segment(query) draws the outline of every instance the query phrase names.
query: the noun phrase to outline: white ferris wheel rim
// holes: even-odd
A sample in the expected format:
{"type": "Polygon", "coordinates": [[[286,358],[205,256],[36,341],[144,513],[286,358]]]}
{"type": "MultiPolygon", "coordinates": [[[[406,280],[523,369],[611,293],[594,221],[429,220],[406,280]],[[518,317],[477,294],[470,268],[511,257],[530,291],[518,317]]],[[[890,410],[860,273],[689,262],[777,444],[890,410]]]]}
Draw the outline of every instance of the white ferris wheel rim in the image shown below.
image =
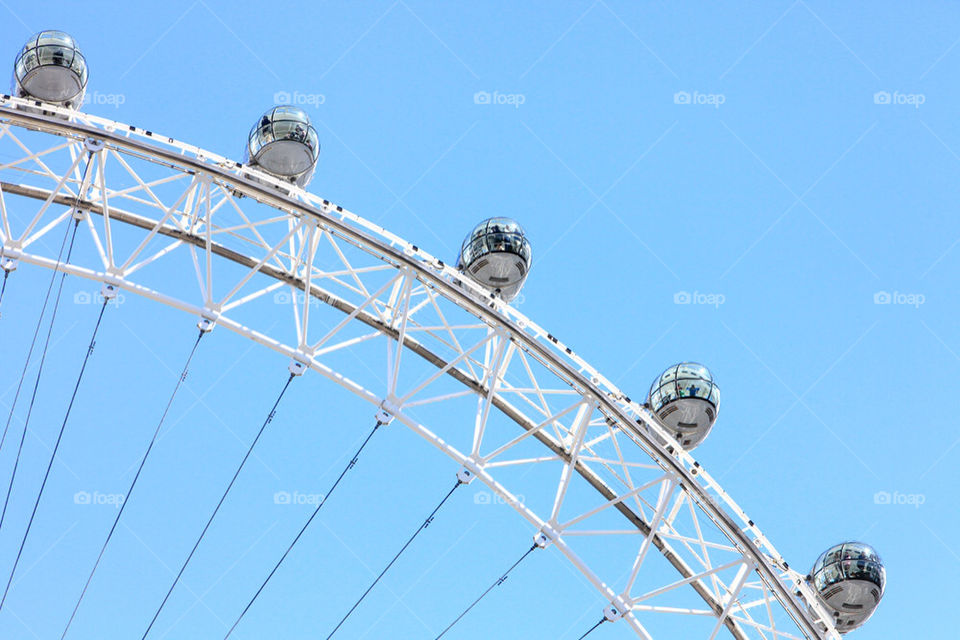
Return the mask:
{"type": "MultiPolygon", "coordinates": [[[[296,186],[235,161],[145,129],[43,103],[44,115],[34,113],[42,103],[4,95],[0,99],[0,138],[12,127],[51,134],[71,140],[79,150],[86,140],[102,141],[108,148],[231,187],[236,192],[292,216],[305,217],[414,279],[429,283],[445,299],[483,320],[493,331],[546,363],[581,396],[584,405],[614,421],[619,432],[634,442],[710,520],[742,555],[743,577],[756,572],[768,592],[807,638],[840,638],[831,619],[801,573],[794,571],[751,519],[691,455],[674,441],[644,406],[630,398],[562,342],[514,308],[497,299],[444,262],[380,226],[296,186]],[[626,427],[640,421],[670,445],[663,445],[640,429],[626,427]]],[[[219,324],[301,363],[385,411],[463,466],[533,525],[543,529],[548,523],[532,512],[473,459],[434,437],[429,430],[405,415],[400,406],[352,383],[314,357],[232,320],[223,310],[207,305],[195,305],[138,285],[115,272],[62,263],[27,250],[22,239],[13,238],[8,227],[0,229],[2,257],[64,272],[120,288],[219,324]]],[[[725,603],[698,585],[703,578],[724,567],[696,574],[657,532],[658,520],[651,518],[652,525],[639,516],[630,520],[683,576],[682,583],[692,585],[718,620],[713,636],[722,625],[736,638],[747,637],[731,611],[736,594],[725,603]]],[[[584,564],[565,542],[562,532],[547,530],[551,542],[619,612],[640,637],[650,637],[634,614],[644,608],[616,593],[584,564]]],[[[0,181],[0,197],[10,194],[68,206],[81,204],[84,210],[102,215],[106,210],[112,220],[144,229],[149,222],[75,196],[0,181]]],[[[487,393],[482,386],[455,375],[458,370],[399,330],[381,326],[381,333],[424,358],[477,394],[487,393]]],[[[623,514],[626,500],[607,488],[573,452],[554,451],[593,486],[623,514]]],[[[208,252],[281,280],[284,276],[253,256],[242,255],[212,242],[206,238],[208,252]]],[[[287,281],[348,315],[347,320],[363,320],[361,310],[311,285],[308,277],[306,285],[287,281]]],[[[492,403],[530,433],[529,428],[500,404],[492,403]]],[[[772,631],[775,637],[796,637],[758,624],[756,629],[772,631]]],[[[184,237],[184,242],[201,242],[205,239],[184,237]]],[[[69,182],[69,171],[61,179],[60,186],[69,182]]]]}

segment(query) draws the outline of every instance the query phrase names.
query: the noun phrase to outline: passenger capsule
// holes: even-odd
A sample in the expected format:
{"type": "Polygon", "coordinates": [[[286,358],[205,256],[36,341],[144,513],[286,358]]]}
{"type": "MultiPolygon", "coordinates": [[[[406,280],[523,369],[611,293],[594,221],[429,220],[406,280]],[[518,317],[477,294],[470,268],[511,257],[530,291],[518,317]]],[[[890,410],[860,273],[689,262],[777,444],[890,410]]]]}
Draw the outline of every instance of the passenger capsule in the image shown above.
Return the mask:
{"type": "Polygon", "coordinates": [[[320,149],[319,138],[307,115],[302,109],[291,106],[276,106],[264,114],[250,131],[247,148],[246,164],[256,166],[276,177],[290,181],[301,187],[306,186],[313,176],[318,159],[320,149]]]}
{"type": "Polygon", "coordinates": [[[685,362],[670,367],[657,378],[651,387],[647,403],[679,443],[687,450],[693,449],[705,439],[716,421],[719,407],[720,393],[711,373],[705,366],[691,362],[685,362]]]}
{"type": "Polygon", "coordinates": [[[18,97],[34,99],[74,109],[78,108],[82,103],[87,83],[88,71],[85,59],[72,37],[62,31],[46,30],[38,33],[26,43],[16,58],[14,68],[14,92],[18,97]]]}
{"type": "Polygon", "coordinates": [[[475,281],[495,293],[508,302],[514,299],[522,287],[529,272],[532,258],[532,247],[521,226],[515,221],[509,218],[498,217],[485,220],[477,225],[465,239],[462,245],[457,267],[475,281]]]}
{"type": "Polygon", "coordinates": [[[834,623],[838,631],[845,633],[863,625],[876,609],[884,593],[886,574],[881,558],[871,546],[857,542],[848,542],[833,546],[821,555],[815,563],[811,576],[812,583],[821,600],[834,616],[834,623]]]}

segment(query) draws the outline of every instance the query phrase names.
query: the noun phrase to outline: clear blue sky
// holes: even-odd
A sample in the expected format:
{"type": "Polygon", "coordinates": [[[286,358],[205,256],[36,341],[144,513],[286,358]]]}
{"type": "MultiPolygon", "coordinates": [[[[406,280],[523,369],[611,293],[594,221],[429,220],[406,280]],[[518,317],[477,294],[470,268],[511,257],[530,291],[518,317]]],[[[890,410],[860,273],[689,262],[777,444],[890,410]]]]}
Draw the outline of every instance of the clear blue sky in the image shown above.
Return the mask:
{"type": "MultiPolygon", "coordinates": [[[[805,567],[831,543],[858,538],[877,546],[888,567],[888,594],[858,639],[955,637],[957,630],[959,436],[950,380],[959,373],[960,132],[958,127],[960,8],[950,3],[875,2],[855,7],[815,1],[751,3],[565,2],[250,2],[80,3],[6,1],[0,8],[0,57],[10,63],[29,33],[49,27],[75,35],[90,63],[91,111],[239,158],[248,128],[279,91],[306,96],[324,148],[312,190],[451,260],[465,231],[478,219],[500,213],[518,218],[533,238],[535,261],[521,308],[638,398],[666,365],[690,358],[711,366],[724,394],[719,423],[697,455],[795,566],[805,567]],[[883,492],[922,504],[877,504],[883,492]],[[717,304],[675,304],[681,294],[717,304]],[[503,104],[476,104],[479,91],[503,104]]],[[[62,451],[65,466],[56,466],[22,566],[29,569],[0,616],[2,638],[50,638],[60,630],[113,512],[111,507],[73,505],[77,489],[110,493],[127,487],[127,464],[142,452],[193,334],[187,316],[130,299],[107,319],[62,451]]],[[[129,637],[140,630],[202,522],[284,379],[285,362],[222,331],[202,350],[158,447],[71,633],[72,638],[129,637]]],[[[370,409],[311,375],[292,389],[259,453],[265,462],[251,466],[159,625],[168,638],[215,638],[312,507],[273,505],[274,491],[324,492],[370,419],[370,409]],[[252,544],[252,550],[224,579],[219,576],[252,544]]],[[[236,638],[313,637],[325,632],[453,481],[447,460],[399,427],[379,437],[237,632],[236,638]]],[[[342,637],[416,638],[426,635],[418,617],[436,630],[529,544],[531,530],[506,506],[479,506],[466,494],[457,496],[354,617],[342,637]]],[[[457,638],[574,638],[599,616],[603,601],[552,553],[534,557],[458,628],[457,638]]],[[[91,326],[92,307],[66,305],[24,455],[23,487],[37,485],[91,326]]],[[[1,367],[15,381],[48,274],[24,268],[10,281],[0,333],[1,367]]],[[[24,489],[11,505],[15,526],[0,533],[0,566],[8,567],[33,497],[24,489]]],[[[624,625],[605,625],[592,638],[632,638],[624,625]]],[[[6,482],[13,447],[3,447],[0,464],[6,482]]]]}

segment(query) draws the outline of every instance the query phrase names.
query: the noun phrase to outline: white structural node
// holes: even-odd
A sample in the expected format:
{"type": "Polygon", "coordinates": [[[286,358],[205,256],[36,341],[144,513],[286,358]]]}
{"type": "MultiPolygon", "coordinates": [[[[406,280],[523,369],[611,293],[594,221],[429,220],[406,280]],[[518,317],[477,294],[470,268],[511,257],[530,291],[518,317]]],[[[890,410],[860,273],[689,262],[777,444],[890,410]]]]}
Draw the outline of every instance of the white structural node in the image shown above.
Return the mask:
{"type": "Polygon", "coordinates": [[[82,233],[70,260],[58,265],[63,272],[170,306],[256,342],[288,358],[299,372],[307,368],[368,402],[381,420],[402,424],[454,461],[450,475],[479,481],[533,526],[541,546],[554,546],[609,604],[601,614],[645,638],[658,637],[657,628],[684,619],[685,637],[786,638],[836,638],[835,617],[804,574],[794,571],[749,517],[689,452],[713,425],[719,400],[709,371],[686,364],[673,367],[673,397],[663,377],[654,385],[652,403],[635,402],[560,340],[505,302],[505,296],[481,277],[510,279],[503,284],[519,289],[529,267],[529,244],[518,227],[492,220],[466,241],[489,233],[469,256],[474,262],[515,244],[525,258],[522,265],[503,259],[503,270],[471,276],[365,219],[302,188],[314,168],[318,146],[315,131],[295,114],[272,109],[252,131],[246,165],[151,131],[97,117],[31,97],[0,97],[0,232],[3,266],[9,271],[21,263],[54,269],[61,234],[78,218],[82,233]],[[679,424],[663,411],[677,401],[682,420],[679,424]]]}

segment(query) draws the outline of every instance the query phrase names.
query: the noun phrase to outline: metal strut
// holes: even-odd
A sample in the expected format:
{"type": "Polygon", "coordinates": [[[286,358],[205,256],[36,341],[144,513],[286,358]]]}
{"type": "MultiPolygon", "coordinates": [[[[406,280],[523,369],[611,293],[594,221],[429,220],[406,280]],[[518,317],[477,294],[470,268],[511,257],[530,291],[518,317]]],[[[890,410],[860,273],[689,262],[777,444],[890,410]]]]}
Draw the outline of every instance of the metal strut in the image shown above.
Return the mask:
{"type": "Polygon", "coordinates": [[[291,373],[268,414],[236,470],[187,557],[173,581],[154,615],[142,636],[141,640],[145,640],[183,574],[186,568],[196,551],[244,466],[250,456],[268,424],[272,421],[275,416],[277,408],[294,378],[297,374],[291,373]]]}
{"type": "Polygon", "coordinates": [[[121,517],[126,506],[130,501],[130,497],[150,453],[157,439],[161,428],[177,394],[186,379],[190,364],[204,335],[209,332],[202,324],[200,330],[162,415],[159,421],[134,477],[109,531],[68,621],[61,635],[61,640],[65,638],[73,621],[121,517]]]}
{"type": "Polygon", "coordinates": [[[287,556],[319,512],[348,471],[354,467],[360,455],[373,436],[384,423],[378,420],[350,461],[333,484],[330,489],[314,510],[303,526],[259,587],[224,637],[225,640],[231,635],[247,612],[261,593],[287,556]]]}
{"type": "MultiPolygon", "coordinates": [[[[14,464],[7,490],[2,511],[0,515],[0,529],[2,529],[10,498],[19,465],[20,458],[42,375],[62,292],[65,279],[67,275],[65,271],[62,275],[55,299],[37,373],[14,464]]],[[[60,258],[69,233],[69,226],[63,238],[58,256],[57,266],[54,270],[41,311],[24,367],[10,410],[3,435],[0,440],[1,449],[13,417],[17,399],[28,369],[35,344],[60,263],[60,258]]],[[[74,225],[65,261],[69,262],[80,221],[78,218],[74,225]]]]}
{"type": "Polygon", "coordinates": [[[457,488],[464,484],[459,478],[455,484],[414,533],[369,586],[355,603],[347,612],[330,633],[325,640],[330,640],[348,618],[402,554],[409,546],[421,531],[423,531],[433,520],[436,514],[440,509],[452,495],[457,488]]]}
{"type": "Polygon", "coordinates": [[[105,298],[101,308],[80,370],[58,435],[47,465],[44,476],[18,550],[16,557],[0,602],[0,608],[2,608],[10,589],[19,562],[32,526],[41,499],[54,462],[72,409],[89,360],[94,350],[97,336],[109,299],[105,298]]]}
{"type": "Polygon", "coordinates": [[[442,637],[452,628],[489,593],[496,587],[503,583],[511,572],[532,552],[540,546],[538,544],[534,544],[515,562],[492,584],[438,635],[435,640],[439,640],[442,637]]]}

